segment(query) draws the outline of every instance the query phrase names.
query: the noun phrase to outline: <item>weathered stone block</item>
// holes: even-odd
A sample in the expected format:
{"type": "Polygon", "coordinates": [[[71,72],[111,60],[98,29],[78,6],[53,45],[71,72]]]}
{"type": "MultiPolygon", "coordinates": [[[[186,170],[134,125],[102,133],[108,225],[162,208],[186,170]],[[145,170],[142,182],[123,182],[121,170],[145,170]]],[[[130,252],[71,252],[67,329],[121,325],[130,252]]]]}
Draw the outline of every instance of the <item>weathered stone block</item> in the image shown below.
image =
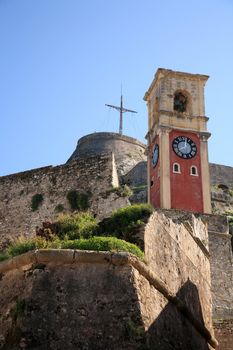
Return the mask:
{"type": "Polygon", "coordinates": [[[38,263],[45,263],[65,264],[70,264],[74,262],[74,250],[68,249],[40,249],[35,252],[35,256],[37,264],[38,263]]]}

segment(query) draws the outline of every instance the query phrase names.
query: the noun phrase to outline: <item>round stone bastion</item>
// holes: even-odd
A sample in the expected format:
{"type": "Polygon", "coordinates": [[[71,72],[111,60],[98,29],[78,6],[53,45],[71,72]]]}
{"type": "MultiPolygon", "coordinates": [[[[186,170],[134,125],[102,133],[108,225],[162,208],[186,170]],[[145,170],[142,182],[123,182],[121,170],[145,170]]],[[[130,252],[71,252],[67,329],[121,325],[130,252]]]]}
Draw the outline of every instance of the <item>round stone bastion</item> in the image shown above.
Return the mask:
{"type": "Polygon", "coordinates": [[[89,134],[79,139],[75,150],[71,156],[68,160],[67,163],[73,160],[101,154],[114,153],[117,168],[119,175],[124,175],[130,171],[135,165],[142,161],[146,161],[145,149],[146,151],[146,145],[134,138],[116,133],[104,132],[97,132],[95,133],[89,134]]]}

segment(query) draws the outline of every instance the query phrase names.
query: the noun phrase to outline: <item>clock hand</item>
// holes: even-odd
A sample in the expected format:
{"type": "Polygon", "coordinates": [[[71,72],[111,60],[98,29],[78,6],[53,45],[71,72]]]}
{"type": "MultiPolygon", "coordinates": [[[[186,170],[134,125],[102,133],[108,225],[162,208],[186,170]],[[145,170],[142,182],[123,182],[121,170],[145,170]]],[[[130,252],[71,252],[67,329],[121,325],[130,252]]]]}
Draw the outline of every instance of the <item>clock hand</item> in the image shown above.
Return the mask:
{"type": "Polygon", "coordinates": [[[184,146],[180,147],[177,147],[181,150],[187,148],[187,147],[186,143],[184,146]]]}

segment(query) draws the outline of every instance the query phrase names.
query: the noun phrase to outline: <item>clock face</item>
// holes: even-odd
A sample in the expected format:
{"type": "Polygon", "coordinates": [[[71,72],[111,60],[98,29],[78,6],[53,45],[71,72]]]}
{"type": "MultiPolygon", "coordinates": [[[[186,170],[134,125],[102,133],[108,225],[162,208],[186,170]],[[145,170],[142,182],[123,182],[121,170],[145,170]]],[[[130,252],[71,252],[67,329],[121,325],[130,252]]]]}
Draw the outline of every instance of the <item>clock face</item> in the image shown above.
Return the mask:
{"type": "Polygon", "coordinates": [[[159,153],[159,145],[157,144],[155,144],[152,154],[152,166],[155,167],[156,167],[157,163],[158,163],[159,153]]]}
{"type": "Polygon", "coordinates": [[[196,145],[189,137],[185,136],[179,136],[175,138],[172,143],[173,151],[181,158],[185,159],[189,159],[194,158],[197,152],[197,147],[196,145]]]}

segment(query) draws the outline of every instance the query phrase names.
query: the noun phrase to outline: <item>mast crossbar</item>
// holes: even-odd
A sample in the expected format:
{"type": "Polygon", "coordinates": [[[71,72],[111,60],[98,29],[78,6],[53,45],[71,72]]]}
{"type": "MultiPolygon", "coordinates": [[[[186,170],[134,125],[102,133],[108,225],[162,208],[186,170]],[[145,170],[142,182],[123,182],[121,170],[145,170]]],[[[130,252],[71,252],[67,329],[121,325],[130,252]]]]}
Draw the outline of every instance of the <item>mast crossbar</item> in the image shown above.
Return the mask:
{"type": "Polygon", "coordinates": [[[132,113],[137,113],[136,111],[124,108],[123,105],[123,97],[121,94],[121,102],[120,106],[121,107],[117,106],[106,104],[105,105],[111,108],[115,109],[120,112],[120,117],[119,130],[119,134],[121,134],[122,136],[123,130],[123,113],[129,112],[132,113]]]}

